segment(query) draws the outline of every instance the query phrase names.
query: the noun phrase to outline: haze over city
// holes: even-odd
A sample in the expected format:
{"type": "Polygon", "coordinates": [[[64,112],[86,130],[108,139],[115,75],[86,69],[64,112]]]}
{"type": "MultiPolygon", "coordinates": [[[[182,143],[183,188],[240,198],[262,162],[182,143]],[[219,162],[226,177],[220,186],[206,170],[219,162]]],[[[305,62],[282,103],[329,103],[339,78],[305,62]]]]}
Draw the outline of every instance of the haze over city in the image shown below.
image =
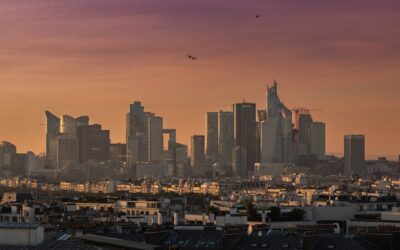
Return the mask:
{"type": "Polygon", "coordinates": [[[37,153],[45,151],[44,110],[50,110],[56,114],[89,115],[93,121],[111,130],[112,142],[125,142],[125,116],[129,104],[138,99],[151,110],[162,116],[167,127],[176,127],[178,140],[188,145],[191,134],[204,133],[204,116],[207,111],[231,108],[231,104],[243,100],[257,103],[257,108],[265,108],[265,88],[275,77],[280,85],[280,95],[288,107],[301,106],[323,110],[312,115],[327,124],[327,152],[343,153],[343,134],[361,133],[366,135],[366,151],[368,155],[397,155],[400,141],[397,125],[399,121],[400,74],[398,66],[400,62],[398,25],[400,21],[398,1],[300,1],[134,1],[74,1],[3,1],[0,11],[1,20],[0,75],[0,138],[14,142],[21,151],[32,150],[37,153]],[[185,57],[188,53],[196,56],[198,61],[190,61],[185,57]],[[261,18],[254,18],[257,13],[261,18]]]}

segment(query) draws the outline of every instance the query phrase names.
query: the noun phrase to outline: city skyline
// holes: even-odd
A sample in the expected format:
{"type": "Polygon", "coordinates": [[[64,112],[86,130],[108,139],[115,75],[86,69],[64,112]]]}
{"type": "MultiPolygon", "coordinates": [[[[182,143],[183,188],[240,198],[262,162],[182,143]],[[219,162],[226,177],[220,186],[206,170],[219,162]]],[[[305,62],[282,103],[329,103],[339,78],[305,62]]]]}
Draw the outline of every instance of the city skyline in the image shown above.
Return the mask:
{"type": "MultiPolygon", "coordinates": [[[[188,138],[178,135],[181,129],[177,127],[177,136],[178,140],[182,141],[185,145],[190,146],[191,142],[191,137],[197,134],[206,135],[207,130],[206,128],[207,124],[206,121],[208,113],[212,113],[217,111],[207,111],[203,116],[204,119],[203,124],[204,128],[199,130],[199,132],[197,133],[190,134],[188,138]]],[[[382,154],[373,154],[368,153],[368,137],[366,141],[366,159],[374,159],[380,156],[388,157],[388,159],[397,160],[399,156],[394,151],[394,154],[380,153],[382,154]]],[[[36,151],[28,146],[29,147],[25,150],[23,146],[21,146],[14,141],[5,139],[1,139],[4,141],[9,141],[16,145],[18,152],[23,152],[32,151],[37,154],[44,153],[46,152],[46,140],[44,140],[43,146],[44,150],[40,151],[36,151]]],[[[344,146],[344,142],[341,150],[340,148],[337,152],[327,150],[327,155],[331,154],[334,155],[343,156],[344,152],[343,148],[344,146]]],[[[125,143],[126,138],[122,138],[120,141],[115,140],[112,135],[114,131],[110,131],[110,137],[112,143],[125,143]]],[[[98,122],[89,114],[82,115],[79,117],[89,116],[93,124],[102,124],[107,130],[107,126],[103,124],[98,122]]],[[[229,112],[233,112],[232,107],[232,103],[230,108],[222,109],[218,109],[218,112],[223,111],[229,112]]],[[[44,121],[38,125],[46,130],[46,118],[44,121]]],[[[322,112],[323,110],[317,109],[317,113],[311,112],[314,117],[319,117],[318,112],[322,112]]],[[[263,109],[267,107],[256,106],[257,110],[263,109]]],[[[55,112],[58,115],[63,115],[69,117],[71,113],[63,114],[59,114],[55,112]]],[[[145,103],[142,103],[147,107],[152,106],[145,103]]],[[[79,115],[74,113],[73,117],[78,117],[79,115]]],[[[270,83],[269,86],[274,85],[275,79],[274,82],[270,83]]],[[[164,150],[168,146],[164,143],[164,150]]],[[[123,124],[124,128],[123,129],[126,134],[125,128],[125,124],[123,124]]],[[[327,146],[329,145],[328,139],[326,142],[327,146]]],[[[44,113],[47,114],[49,111],[46,110],[44,113]]],[[[166,121],[169,117],[164,117],[166,121]]],[[[284,94],[280,93],[280,95],[284,96],[284,94]]],[[[246,101],[245,97],[242,101],[246,101]]],[[[160,114],[155,109],[156,113],[160,114]]],[[[329,129],[327,135],[327,137],[329,133],[329,129]]],[[[44,131],[44,135],[47,133],[44,131]]],[[[240,101],[236,103],[241,103],[240,101]]],[[[294,126],[295,121],[293,121],[294,126]]],[[[327,126],[329,127],[329,123],[327,126]]]]}
{"type": "Polygon", "coordinates": [[[353,0],[328,3],[309,1],[298,3],[279,1],[246,3],[237,0],[228,5],[225,1],[187,4],[183,1],[173,1],[171,5],[157,1],[135,2],[123,1],[112,6],[103,1],[36,2],[20,1],[5,1],[0,12],[2,19],[0,26],[3,32],[0,62],[0,80],[2,87],[0,94],[0,139],[13,142],[20,151],[45,152],[45,126],[39,126],[45,122],[44,110],[49,110],[58,114],[68,114],[74,117],[83,114],[89,115],[92,121],[111,131],[112,142],[125,142],[125,114],[131,101],[138,100],[165,119],[165,126],[177,129],[177,140],[189,146],[192,134],[205,134],[204,115],[209,111],[229,110],[232,104],[243,99],[257,104],[257,109],[265,107],[266,85],[276,78],[280,84],[280,95],[288,107],[305,106],[324,110],[313,113],[313,117],[327,124],[326,133],[327,152],[343,153],[343,136],[347,134],[366,134],[366,155],[397,155],[400,144],[400,134],[396,133],[399,118],[393,115],[400,112],[398,101],[400,96],[399,73],[397,66],[399,62],[397,24],[400,18],[396,11],[400,6],[397,0],[380,3],[353,0]],[[187,61],[186,53],[196,55],[198,61],[187,61]]]}

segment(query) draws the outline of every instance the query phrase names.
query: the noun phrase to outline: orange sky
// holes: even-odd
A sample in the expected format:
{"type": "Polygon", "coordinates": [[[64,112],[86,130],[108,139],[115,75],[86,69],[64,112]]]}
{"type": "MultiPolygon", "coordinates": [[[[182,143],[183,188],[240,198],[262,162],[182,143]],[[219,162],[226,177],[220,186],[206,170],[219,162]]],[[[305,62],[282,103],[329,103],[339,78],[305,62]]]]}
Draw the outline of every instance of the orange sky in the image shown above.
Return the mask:
{"type": "Polygon", "coordinates": [[[190,135],[204,132],[204,112],[230,109],[232,103],[243,100],[257,103],[258,108],[265,108],[266,85],[276,78],[279,84],[279,95],[288,107],[301,106],[323,109],[314,115],[314,119],[327,122],[327,152],[343,152],[343,135],[349,133],[366,133],[367,155],[387,154],[394,155],[400,154],[400,134],[397,129],[400,119],[400,2],[396,0],[381,1],[365,0],[347,0],[327,1],[315,0],[293,1],[288,0],[232,1],[181,1],[84,0],[54,1],[4,0],[0,9],[0,140],[8,140],[17,145],[19,151],[43,152],[45,147],[45,109],[58,114],[89,115],[93,123],[98,123],[111,130],[112,142],[123,142],[125,137],[125,115],[132,101],[141,100],[146,109],[164,117],[166,126],[178,129],[178,140],[188,144],[190,135]],[[186,58],[188,52],[200,59],[194,63],[186,58]],[[258,19],[253,18],[257,14],[262,16],[258,19]]]}

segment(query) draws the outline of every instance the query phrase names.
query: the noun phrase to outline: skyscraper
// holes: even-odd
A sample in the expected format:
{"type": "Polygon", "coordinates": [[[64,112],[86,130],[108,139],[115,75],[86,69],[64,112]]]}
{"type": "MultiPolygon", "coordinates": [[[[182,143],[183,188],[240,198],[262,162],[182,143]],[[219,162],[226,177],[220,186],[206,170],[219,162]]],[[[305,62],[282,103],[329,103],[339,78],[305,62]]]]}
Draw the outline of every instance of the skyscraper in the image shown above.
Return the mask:
{"type": "Polygon", "coordinates": [[[201,175],[205,174],[205,163],[206,165],[205,158],[205,149],[204,151],[205,145],[205,136],[203,135],[193,135],[191,138],[191,153],[190,164],[195,174],[199,174],[201,175]]]}
{"type": "Polygon", "coordinates": [[[10,167],[11,163],[11,155],[16,154],[16,146],[13,144],[7,141],[2,141],[0,144],[0,171],[1,171],[6,167],[10,167]]]}
{"type": "Polygon", "coordinates": [[[162,160],[163,150],[163,119],[160,117],[149,117],[148,120],[148,162],[158,163],[162,160]]]}
{"type": "Polygon", "coordinates": [[[321,160],[325,158],[326,151],[325,146],[325,133],[326,127],[325,123],[319,122],[313,122],[309,124],[308,129],[308,153],[316,156],[318,160],[321,160]]]}
{"type": "Polygon", "coordinates": [[[344,169],[346,174],[356,174],[361,175],[364,173],[365,163],[365,135],[344,135],[344,169]]]}
{"type": "Polygon", "coordinates": [[[240,150],[240,152],[236,153],[236,156],[245,154],[246,161],[237,161],[237,157],[232,157],[236,162],[235,168],[233,170],[234,175],[242,177],[247,177],[249,171],[253,172],[256,158],[256,105],[253,103],[237,103],[233,105],[234,123],[234,152],[240,150]]]}
{"type": "Polygon", "coordinates": [[[219,111],[218,116],[218,140],[219,164],[223,167],[227,166],[232,164],[232,153],[234,142],[234,125],[233,112],[229,111],[219,111]]]}
{"type": "Polygon", "coordinates": [[[308,139],[308,130],[313,121],[312,117],[308,110],[306,110],[302,112],[304,113],[299,114],[298,119],[298,125],[299,135],[299,139],[302,144],[307,145],[309,144],[308,139]]]}
{"type": "Polygon", "coordinates": [[[110,136],[110,131],[108,130],[103,130],[100,124],[94,124],[93,125],[89,125],[90,129],[91,141],[90,159],[92,160],[99,161],[105,161],[109,160],[110,148],[111,141],[110,136]]]}
{"type": "Polygon", "coordinates": [[[292,115],[291,110],[286,107],[283,102],[281,102],[278,96],[278,89],[277,82],[274,80],[273,86],[267,88],[267,119],[261,123],[263,123],[261,139],[261,163],[291,163],[293,160],[292,115]]]}
{"type": "Polygon", "coordinates": [[[208,167],[212,167],[210,166],[217,161],[218,157],[218,112],[208,112],[206,115],[206,160],[208,167]]]}
{"type": "Polygon", "coordinates": [[[56,160],[57,154],[55,145],[56,143],[57,138],[60,132],[60,118],[48,111],[44,111],[47,119],[46,141],[46,157],[51,165],[55,166],[56,164],[56,160]]]}
{"type": "MultiPolygon", "coordinates": [[[[127,127],[126,131],[127,157],[127,162],[129,167],[133,167],[136,162],[147,160],[147,158],[143,160],[143,137],[146,136],[147,138],[147,134],[144,134],[144,124],[147,124],[147,119],[145,119],[144,108],[140,102],[134,102],[130,107],[129,113],[127,113],[127,127]]],[[[147,151],[147,147],[145,150],[147,151]]]]}

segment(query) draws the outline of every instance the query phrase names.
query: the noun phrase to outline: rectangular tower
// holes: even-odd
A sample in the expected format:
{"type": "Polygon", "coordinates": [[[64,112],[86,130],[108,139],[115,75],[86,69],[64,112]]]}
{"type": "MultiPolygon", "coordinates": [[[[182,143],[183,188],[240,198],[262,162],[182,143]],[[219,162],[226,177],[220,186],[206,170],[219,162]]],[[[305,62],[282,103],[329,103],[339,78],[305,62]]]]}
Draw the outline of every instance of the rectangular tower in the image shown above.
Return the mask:
{"type": "Polygon", "coordinates": [[[365,135],[344,135],[344,168],[346,174],[356,174],[361,175],[364,173],[365,163],[365,135]]]}
{"type": "Polygon", "coordinates": [[[218,112],[208,112],[206,115],[206,160],[208,165],[210,166],[217,161],[218,155],[218,112]]]}
{"type": "Polygon", "coordinates": [[[256,158],[256,104],[252,103],[237,103],[233,105],[234,123],[234,148],[240,147],[240,152],[243,152],[238,155],[242,155],[244,151],[246,155],[246,164],[240,164],[240,166],[235,167],[241,169],[235,172],[240,173],[240,177],[247,177],[248,171],[253,172],[256,158]]]}

